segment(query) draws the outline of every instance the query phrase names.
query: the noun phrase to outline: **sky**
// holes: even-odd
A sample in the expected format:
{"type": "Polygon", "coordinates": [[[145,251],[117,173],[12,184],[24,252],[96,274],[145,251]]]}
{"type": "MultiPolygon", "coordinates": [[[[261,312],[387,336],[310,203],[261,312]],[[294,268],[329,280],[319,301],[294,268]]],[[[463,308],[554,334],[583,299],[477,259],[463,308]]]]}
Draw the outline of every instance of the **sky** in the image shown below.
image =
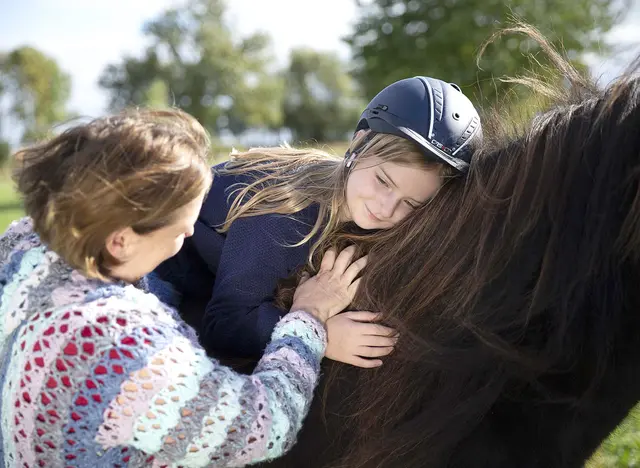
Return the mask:
{"type": "MultiPolygon", "coordinates": [[[[73,86],[70,107],[81,115],[96,116],[105,111],[106,97],[96,83],[106,64],[118,62],[123,55],[139,55],[147,43],[141,31],[143,23],[169,7],[183,3],[176,0],[0,0],[0,50],[10,50],[18,46],[27,44],[36,47],[57,60],[62,69],[71,74],[73,86]]],[[[228,18],[235,31],[242,35],[261,30],[271,34],[275,54],[279,62],[284,63],[291,47],[306,45],[320,50],[335,51],[346,59],[349,55],[348,48],[339,39],[350,31],[350,22],[355,18],[355,6],[353,0],[325,0],[314,2],[299,0],[228,0],[228,18]]]]}
{"type": "MultiPolygon", "coordinates": [[[[97,81],[106,64],[118,62],[123,55],[138,55],[145,48],[146,40],[141,31],[143,23],[169,7],[182,4],[182,0],[0,0],[0,50],[9,50],[22,45],[31,45],[53,57],[72,78],[71,110],[85,116],[98,116],[106,111],[106,96],[97,85],[97,81]]],[[[356,13],[355,0],[228,0],[228,18],[234,30],[243,35],[261,30],[271,34],[275,54],[279,63],[284,64],[291,48],[305,45],[321,50],[335,51],[345,59],[349,59],[349,49],[340,39],[350,32],[356,13]]],[[[593,73],[607,81],[614,77],[640,48],[640,0],[634,0],[635,6],[623,23],[610,33],[609,39],[618,45],[622,51],[616,58],[607,60],[593,56],[589,58],[593,73]]]]}

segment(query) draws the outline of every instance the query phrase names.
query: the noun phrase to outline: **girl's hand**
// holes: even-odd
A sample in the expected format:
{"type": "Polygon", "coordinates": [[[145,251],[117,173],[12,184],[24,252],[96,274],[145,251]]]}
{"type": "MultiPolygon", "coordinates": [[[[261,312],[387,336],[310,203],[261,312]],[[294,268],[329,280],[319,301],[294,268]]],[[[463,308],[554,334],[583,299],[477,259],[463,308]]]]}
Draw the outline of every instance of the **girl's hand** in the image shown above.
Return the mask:
{"type": "Polygon", "coordinates": [[[328,344],[325,357],[341,362],[364,368],[373,368],[382,365],[381,357],[386,356],[393,351],[398,338],[396,330],[373,322],[381,319],[381,314],[363,311],[343,312],[327,321],[328,344]]]}

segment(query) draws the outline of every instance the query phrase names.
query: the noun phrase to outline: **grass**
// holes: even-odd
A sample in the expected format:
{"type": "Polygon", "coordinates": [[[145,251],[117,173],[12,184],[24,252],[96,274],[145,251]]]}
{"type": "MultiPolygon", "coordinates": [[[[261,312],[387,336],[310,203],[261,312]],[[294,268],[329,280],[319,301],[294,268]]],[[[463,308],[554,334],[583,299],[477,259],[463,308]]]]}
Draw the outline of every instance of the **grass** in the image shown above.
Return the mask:
{"type": "Polygon", "coordinates": [[[0,232],[4,231],[11,221],[21,218],[24,214],[19,196],[15,191],[11,180],[8,175],[0,171],[0,232]]]}
{"type": "MultiPolygon", "coordinates": [[[[640,403],[610,436],[587,463],[584,468],[607,468],[640,467],[640,403]]],[[[20,200],[8,175],[0,170],[0,232],[4,232],[9,223],[24,216],[20,200]]],[[[316,146],[326,151],[341,154],[346,150],[346,145],[342,143],[333,143],[316,146]]],[[[225,161],[227,153],[220,151],[214,162],[225,161]]]]}
{"type": "Polygon", "coordinates": [[[584,468],[607,468],[640,467],[640,405],[637,405],[624,420],[603,443],[599,449],[587,463],[584,468]]]}

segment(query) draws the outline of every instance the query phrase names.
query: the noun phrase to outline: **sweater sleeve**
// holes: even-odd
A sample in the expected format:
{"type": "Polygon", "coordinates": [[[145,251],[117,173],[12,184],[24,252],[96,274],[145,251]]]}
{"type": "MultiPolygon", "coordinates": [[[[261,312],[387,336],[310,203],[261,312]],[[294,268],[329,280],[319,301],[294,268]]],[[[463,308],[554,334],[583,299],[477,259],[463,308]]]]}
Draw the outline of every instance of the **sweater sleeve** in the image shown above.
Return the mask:
{"type": "MultiPolygon", "coordinates": [[[[314,319],[304,312],[296,312],[289,315],[278,324],[273,333],[273,338],[252,376],[238,374],[209,360],[208,371],[201,380],[199,393],[190,400],[177,402],[173,413],[180,416],[178,423],[161,439],[156,439],[155,446],[149,445],[147,453],[157,458],[160,464],[171,463],[186,467],[217,466],[223,467],[240,466],[279,457],[292,447],[309,408],[319,374],[320,363],[326,343],[324,328],[314,319]]],[[[164,360],[180,359],[185,353],[179,352],[164,360]]],[[[147,418],[145,429],[153,424],[155,419],[147,418]]],[[[162,410],[171,411],[170,407],[163,405],[162,410]]]]}
{"type": "Polygon", "coordinates": [[[38,466],[39,461],[68,466],[142,466],[223,467],[241,466],[278,457],[291,448],[308,410],[319,375],[320,362],[326,346],[326,334],[323,326],[305,312],[293,312],[278,323],[265,353],[252,375],[239,374],[207,357],[203,349],[183,334],[183,330],[164,314],[146,316],[122,301],[110,299],[93,307],[84,307],[46,317],[41,315],[31,322],[35,329],[25,340],[24,350],[36,348],[36,352],[18,354],[12,368],[29,370],[32,375],[11,391],[3,415],[3,425],[11,420],[21,434],[4,447],[31,466],[38,466]]]}
{"type": "Polygon", "coordinates": [[[206,348],[215,352],[229,353],[235,356],[257,357],[262,353],[277,322],[284,313],[273,304],[274,294],[279,280],[288,277],[295,269],[306,261],[308,245],[293,247],[311,229],[308,225],[294,218],[280,215],[264,215],[242,218],[234,222],[228,231],[221,254],[211,298],[204,313],[201,341],[206,348]]]}

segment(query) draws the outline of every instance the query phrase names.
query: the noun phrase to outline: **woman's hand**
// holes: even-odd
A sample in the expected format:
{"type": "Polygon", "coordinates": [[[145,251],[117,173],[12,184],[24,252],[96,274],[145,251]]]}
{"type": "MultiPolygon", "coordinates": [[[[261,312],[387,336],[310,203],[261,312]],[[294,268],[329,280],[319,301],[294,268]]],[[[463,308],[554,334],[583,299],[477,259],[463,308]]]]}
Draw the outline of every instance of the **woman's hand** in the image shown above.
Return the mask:
{"type": "Polygon", "coordinates": [[[346,248],[337,255],[335,250],[331,249],[324,254],[318,274],[312,277],[303,277],[295,291],[291,311],[302,310],[314,315],[318,320],[324,323],[330,318],[342,311],[352,302],[360,282],[358,276],[368,261],[366,256],[354,261],[355,245],[346,248]]]}

